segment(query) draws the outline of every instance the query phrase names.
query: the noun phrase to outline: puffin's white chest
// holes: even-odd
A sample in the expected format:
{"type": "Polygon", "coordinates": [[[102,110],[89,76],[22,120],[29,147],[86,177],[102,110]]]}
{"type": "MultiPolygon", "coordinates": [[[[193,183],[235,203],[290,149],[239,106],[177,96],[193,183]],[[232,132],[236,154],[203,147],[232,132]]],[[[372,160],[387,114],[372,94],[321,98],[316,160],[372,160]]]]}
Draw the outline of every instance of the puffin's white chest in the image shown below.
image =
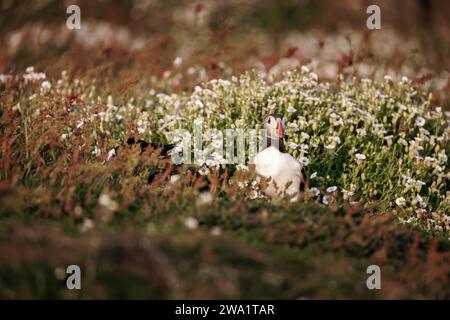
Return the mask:
{"type": "Polygon", "coordinates": [[[268,186],[264,191],[268,196],[273,198],[285,195],[293,196],[298,193],[302,179],[301,164],[293,157],[287,153],[282,153],[275,147],[272,146],[265,149],[256,155],[254,161],[256,173],[265,178],[271,178],[268,186]]]}

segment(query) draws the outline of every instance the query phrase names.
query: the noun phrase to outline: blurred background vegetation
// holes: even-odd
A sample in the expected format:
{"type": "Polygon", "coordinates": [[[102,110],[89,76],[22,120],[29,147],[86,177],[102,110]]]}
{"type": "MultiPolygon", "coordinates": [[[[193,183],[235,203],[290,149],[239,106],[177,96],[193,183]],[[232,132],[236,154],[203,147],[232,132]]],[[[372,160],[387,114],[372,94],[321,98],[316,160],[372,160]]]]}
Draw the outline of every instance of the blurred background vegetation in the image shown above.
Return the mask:
{"type": "Polygon", "coordinates": [[[450,5],[447,1],[425,0],[397,1],[346,0],[342,1],[320,0],[292,0],[172,1],[153,0],[135,1],[64,1],[50,0],[28,1],[0,0],[0,72],[5,73],[23,71],[29,64],[44,68],[46,72],[65,69],[83,71],[93,66],[106,65],[117,71],[129,68],[133,64],[139,64],[142,78],[163,73],[178,55],[191,65],[197,63],[213,70],[211,77],[218,76],[217,63],[224,62],[237,73],[263,64],[267,71],[282,58],[295,58],[302,64],[310,64],[322,79],[335,79],[339,73],[358,76],[379,78],[388,73],[405,75],[427,83],[426,89],[434,91],[438,99],[447,99],[449,90],[450,23],[448,17],[450,5]],[[373,31],[366,29],[366,7],[375,3],[381,7],[382,29],[373,31]],[[82,30],[67,30],[65,23],[67,18],[66,9],[69,4],[78,4],[81,9],[82,30]]]}

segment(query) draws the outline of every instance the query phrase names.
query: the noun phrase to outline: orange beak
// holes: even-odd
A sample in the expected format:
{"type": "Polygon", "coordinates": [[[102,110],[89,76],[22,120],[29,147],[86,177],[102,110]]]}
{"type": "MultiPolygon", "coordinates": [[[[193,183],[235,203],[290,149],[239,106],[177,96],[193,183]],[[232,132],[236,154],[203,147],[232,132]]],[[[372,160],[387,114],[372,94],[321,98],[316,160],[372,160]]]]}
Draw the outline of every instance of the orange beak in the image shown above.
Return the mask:
{"type": "Polygon", "coordinates": [[[277,120],[277,124],[278,134],[281,139],[283,136],[283,128],[281,119],[279,119],[277,120]]]}

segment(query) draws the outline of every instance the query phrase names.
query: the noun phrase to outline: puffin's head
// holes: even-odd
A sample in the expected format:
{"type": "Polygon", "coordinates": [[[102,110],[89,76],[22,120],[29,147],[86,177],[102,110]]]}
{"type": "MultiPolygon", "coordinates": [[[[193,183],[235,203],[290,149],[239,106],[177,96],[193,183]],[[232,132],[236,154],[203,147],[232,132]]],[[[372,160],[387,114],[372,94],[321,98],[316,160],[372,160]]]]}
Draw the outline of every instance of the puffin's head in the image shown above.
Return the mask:
{"type": "Polygon", "coordinates": [[[277,114],[274,114],[267,116],[264,121],[264,128],[265,128],[267,132],[267,136],[273,139],[276,138],[281,139],[286,136],[285,130],[285,126],[286,118],[283,116],[277,114]]]}

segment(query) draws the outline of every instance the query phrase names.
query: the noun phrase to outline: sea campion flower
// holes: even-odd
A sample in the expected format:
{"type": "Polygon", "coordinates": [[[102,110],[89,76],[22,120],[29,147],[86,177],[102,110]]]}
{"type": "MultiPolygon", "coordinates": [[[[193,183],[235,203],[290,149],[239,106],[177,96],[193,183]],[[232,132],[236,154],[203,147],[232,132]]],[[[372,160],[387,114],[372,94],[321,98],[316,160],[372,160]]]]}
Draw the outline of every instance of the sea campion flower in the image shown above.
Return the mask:
{"type": "Polygon", "coordinates": [[[295,131],[293,132],[295,132],[299,131],[299,127],[296,123],[292,122],[287,125],[295,131]]]}
{"type": "Polygon", "coordinates": [[[419,118],[418,116],[415,120],[415,125],[418,127],[422,127],[424,126],[426,121],[425,120],[424,118],[419,116],[419,118]]]}
{"type": "Polygon", "coordinates": [[[207,176],[210,172],[210,171],[207,167],[203,167],[198,170],[198,171],[200,175],[207,176]]]}
{"type": "Polygon", "coordinates": [[[211,193],[209,192],[204,192],[200,193],[197,199],[196,203],[198,206],[209,205],[213,201],[213,197],[211,193]]]}
{"type": "Polygon", "coordinates": [[[309,159],[306,157],[301,157],[300,156],[299,161],[302,165],[306,167],[306,165],[307,167],[309,163],[309,159]]]}
{"type": "Polygon", "coordinates": [[[311,187],[308,191],[312,192],[315,196],[321,195],[320,194],[320,190],[318,188],[314,187],[312,189],[311,187]]]}
{"type": "Polygon", "coordinates": [[[305,132],[301,132],[300,135],[302,141],[310,139],[310,135],[309,134],[305,132]]]}
{"type": "Polygon", "coordinates": [[[182,64],[182,58],[180,57],[176,57],[173,62],[174,67],[177,68],[182,64]]]}
{"type": "Polygon", "coordinates": [[[47,93],[51,90],[52,86],[50,82],[46,80],[41,83],[41,94],[45,94],[47,93]]]}
{"type": "Polygon", "coordinates": [[[187,228],[193,230],[197,228],[198,226],[198,220],[192,217],[189,217],[185,219],[184,223],[187,228]]]}
{"type": "Polygon", "coordinates": [[[294,107],[290,106],[285,110],[290,113],[294,113],[296,110],[294,107]]]}
{"type": "Polygon", "coordinates": [[[367,134],[366,130],[362,128],[358,128],[357,130],[356,128],[357,134],[357,135],[361,137],[365,137],[367,134]]]}
{"type": "Polygon", "coordinates": [[[338,187],[337,189],[337,186],[330,186],[332,187],[328,187],[326,190],[327,193],[332,193],[336,191],[337,191],[338,187]]]}
{"type": "Polygon", "coordinates": [[[395,201],[395,202],[397,205],[398,206],[402,206],[406,205],[406,201],[404,197],[398,197],[395,201]]]}
{"type": "Polygon", "coordinates": [[[199,126],[203,123],[203,118],[196,118],[198,119],[194,120],[194,125],[199,126]]]}
{"type": "Polygon", "coordinates": [[[305,144],[301,144],[300,146],[300,150],[303,151],[301,152],[307,154],[309,149],[309,146],[305,144]]]}
{"type": "Polygon", "coordinates": [[[117,211],[119,208],[119,206],[117,202],[111,199],[111,197],[107,194],[101,194],[98,200],[98,204],[103,207],[110,211],[117,211]]]}

